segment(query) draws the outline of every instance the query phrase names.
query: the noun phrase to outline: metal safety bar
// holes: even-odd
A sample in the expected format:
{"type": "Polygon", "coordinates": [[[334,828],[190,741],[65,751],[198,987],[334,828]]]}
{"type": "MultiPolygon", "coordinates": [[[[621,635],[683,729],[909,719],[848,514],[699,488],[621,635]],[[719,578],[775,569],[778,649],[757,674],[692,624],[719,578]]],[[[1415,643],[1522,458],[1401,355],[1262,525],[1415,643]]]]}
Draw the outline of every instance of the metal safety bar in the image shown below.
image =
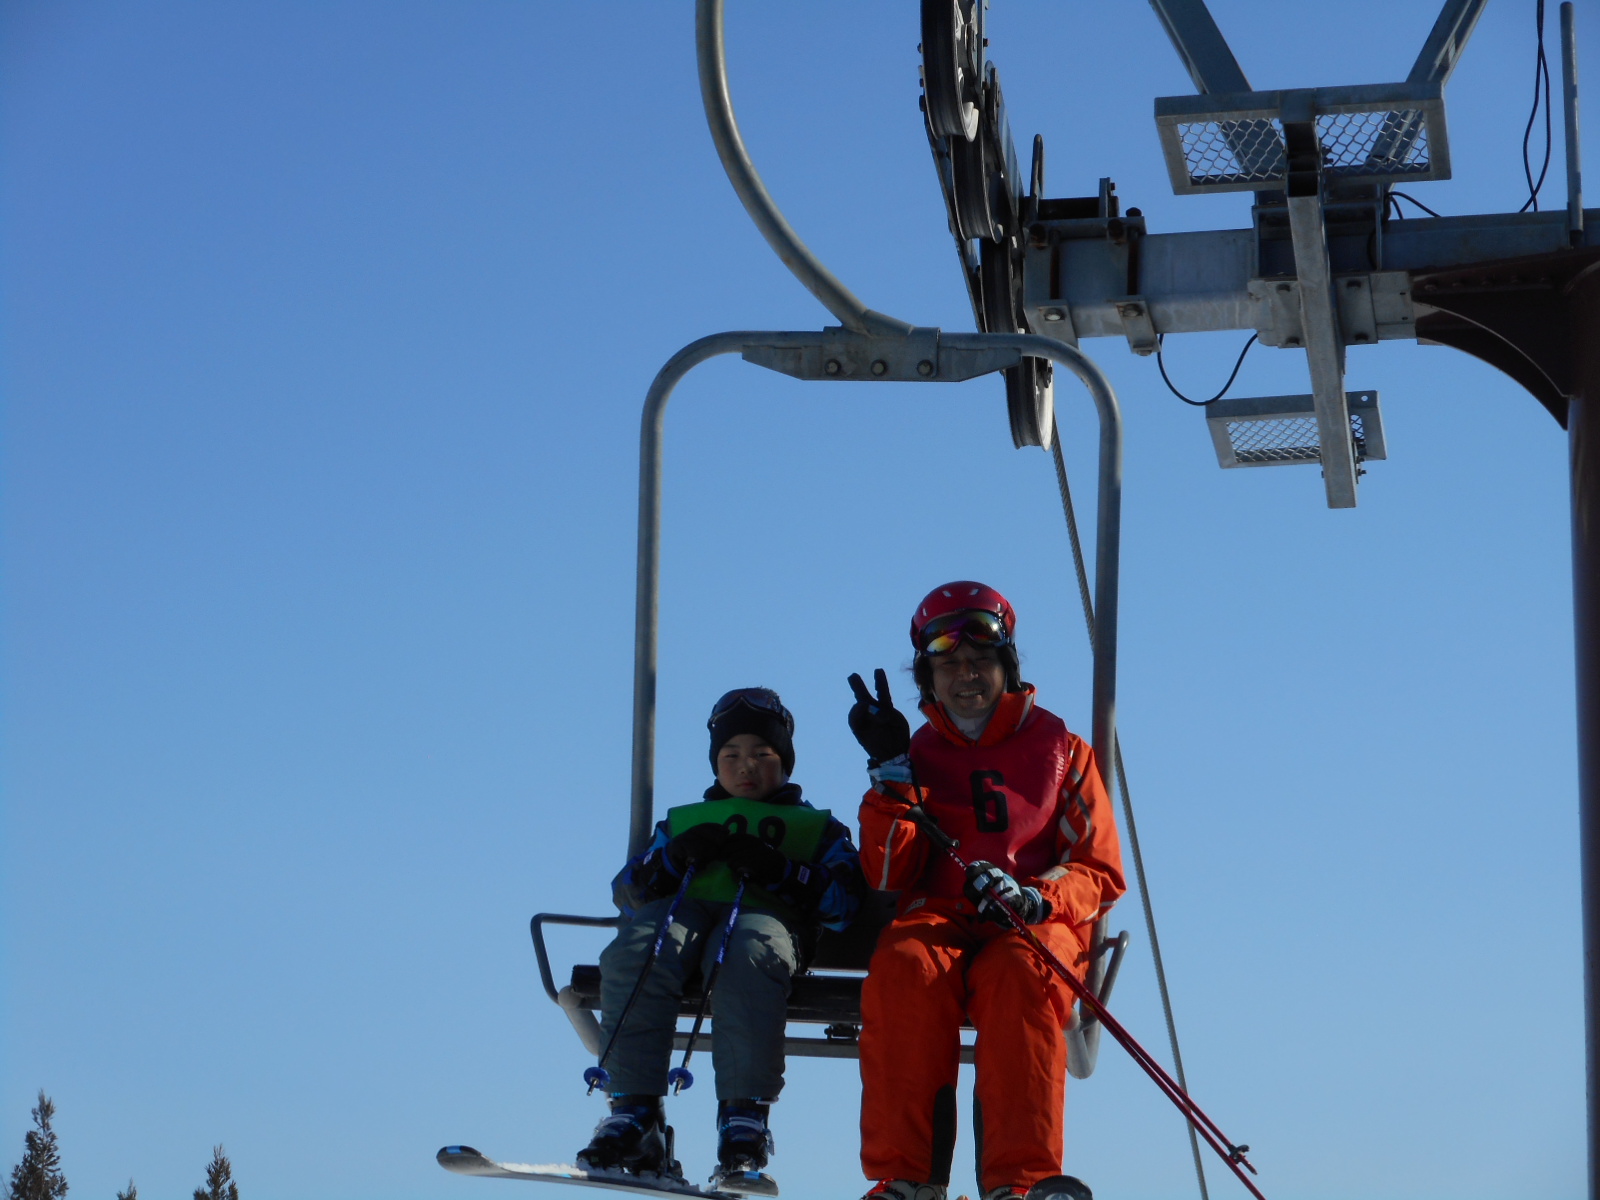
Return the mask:
{"type": "Polygon", "coordinates": [[[1072,371],[1088,388],[1100,421],[1096,554],[1092,743],[1101,763],[1113,762],[1123,437],[1120,409],[1114,390],[1100,367],[1074,346],[1033,334],[944,333],[936,329],[916,329],[907,337],[872,337],[835,329],[820,332],[724,332],[699,339],[680,350],[660,370],[647,393],[641,424],[639,509],[638,513],[632,773],[628,855],[638,854],[649,844],[653,822],[653,782],[659,629],[660,545],[663,429],[667,402],[679,381],[698,364],[724,354],[741,353],[747,360],[799,378],[830,380],[948,382],[977,377],[1018,365],[1025,356],[1049,359],[1072,371]]]}

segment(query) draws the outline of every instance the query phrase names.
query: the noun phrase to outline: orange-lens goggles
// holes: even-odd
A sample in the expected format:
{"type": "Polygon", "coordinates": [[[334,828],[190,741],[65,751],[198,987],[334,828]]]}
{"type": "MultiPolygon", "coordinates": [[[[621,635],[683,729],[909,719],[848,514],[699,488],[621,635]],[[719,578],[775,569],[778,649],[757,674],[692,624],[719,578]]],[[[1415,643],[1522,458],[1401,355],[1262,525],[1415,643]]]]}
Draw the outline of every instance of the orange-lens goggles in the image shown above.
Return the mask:
{"type": "Polygon", "coordinates": [[[1004,645],[1010,642],[1003,623],[997,614],[983,610],[967,610],[935,618],[928,622],[919,633],[922,653],[937,655],[952,652],[964,639],[977,646],[991,647],[1004,645]]]}

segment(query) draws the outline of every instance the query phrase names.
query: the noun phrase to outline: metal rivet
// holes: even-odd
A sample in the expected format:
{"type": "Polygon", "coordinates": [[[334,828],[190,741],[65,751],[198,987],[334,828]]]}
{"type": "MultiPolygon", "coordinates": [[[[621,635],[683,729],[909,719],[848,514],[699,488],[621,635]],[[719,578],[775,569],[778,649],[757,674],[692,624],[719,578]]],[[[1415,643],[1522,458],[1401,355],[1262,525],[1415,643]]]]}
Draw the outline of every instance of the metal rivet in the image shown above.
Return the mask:
{"type": "Polygon", "coordinates": [[[870,368],[871,372],[874,376],[881,376],[887,373],[887,364],[882,360],[874,360],[871,364],[870,368]]]}
{"type": "Polygon", "coordinates": [[[922,360],[917,365],[917,371],[919,375],[926,377],[931,376],[934,371],[934,366],[932,362],[928,360],[922,360]]]}
{"type": "Polygon", "coordinates": [[[1051,322],[1058,322],[1063,320],[1063,312],[1059,309],[1053,308],[1045,311],[1044,316],[1045,320],[1051,322]]]}
{"type": "Polygon", "coordinates": [[[825,364],[824,370],[827,375],[831,376],[838,375],[841,369],[840,363],[834,359],[829,359],[825,364]]]}

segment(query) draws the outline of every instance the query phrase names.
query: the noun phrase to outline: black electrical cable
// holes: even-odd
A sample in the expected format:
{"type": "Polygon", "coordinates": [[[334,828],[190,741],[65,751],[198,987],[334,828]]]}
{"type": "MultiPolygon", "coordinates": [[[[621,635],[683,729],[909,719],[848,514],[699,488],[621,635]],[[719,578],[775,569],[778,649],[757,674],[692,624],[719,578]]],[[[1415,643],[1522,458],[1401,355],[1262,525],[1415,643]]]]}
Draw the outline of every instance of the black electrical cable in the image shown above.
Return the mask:
{"type": "Polygon", "coordinates": [[[1259,334],[1253,334],[1243,347],[1227,380],[1220,390],[1208,400],[1195,400],[1185,395],[1175,387],[1165,369],[1163,358],[1164,335],[1158,335],[1156,358],[1161,377],[1170,391],[1186,404],[1203,407],[1214,403],[1222,398],[1232,386],[1250,349],[1259,338],[1259,334]]]}
{"type": "Polygon", "coordinates": [[[1398,203],[1398,199],[1404,199],[1422,211],[1434,217],[1441,217],[1442,215],[1421,202],[1409,194],[1396,190],[1391,190],[1389,194],[1397,216],[1403,216],[1403,212],[1398,203]]]}
{"type": "Polygon", "coordinates": [[[1539,211],[1538,197],[1548,173],[1552,151],[1551,81],[1544,40],[1545,12],[1545,0],[1536,0],[1537,43],[1534,100],[1522,141],[1522,154],[1525,176],[1529,190],[1529,198],[1518,212],[1539,211]],[[1542,103],[1544,114],[1544,135],[1545,145],[1542,165],[1536,181],[1532,170],[1530,154],[1531,139],[1542,103]]]}

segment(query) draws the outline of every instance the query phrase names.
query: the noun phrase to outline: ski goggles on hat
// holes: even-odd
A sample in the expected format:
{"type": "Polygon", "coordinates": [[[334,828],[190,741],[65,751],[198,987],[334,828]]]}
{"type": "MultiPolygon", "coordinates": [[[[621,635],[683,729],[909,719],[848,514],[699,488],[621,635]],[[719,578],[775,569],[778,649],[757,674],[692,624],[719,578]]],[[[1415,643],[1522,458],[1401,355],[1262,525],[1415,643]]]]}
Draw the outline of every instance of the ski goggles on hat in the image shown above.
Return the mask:
{"type": "Polygon", "coordinates": [[[922,653],[937,655],[951,652],[964,640],[975,646],[996,647],[1008,644],[1010,640],[1002,620],[998,614],[984,610],[965,610],[931,619],[919,632],[919,646],[922,653]]]}
{"type": "Polygon", "coordinates": [[[782,721],[789,733],[793,734],[793,716],[782,703],[776,692],[766,688],[741,688],[727,692],[715,703],[707,723],[708,729],[712,728],[717,722],[741,705],[776,717],[782,721]]]}

